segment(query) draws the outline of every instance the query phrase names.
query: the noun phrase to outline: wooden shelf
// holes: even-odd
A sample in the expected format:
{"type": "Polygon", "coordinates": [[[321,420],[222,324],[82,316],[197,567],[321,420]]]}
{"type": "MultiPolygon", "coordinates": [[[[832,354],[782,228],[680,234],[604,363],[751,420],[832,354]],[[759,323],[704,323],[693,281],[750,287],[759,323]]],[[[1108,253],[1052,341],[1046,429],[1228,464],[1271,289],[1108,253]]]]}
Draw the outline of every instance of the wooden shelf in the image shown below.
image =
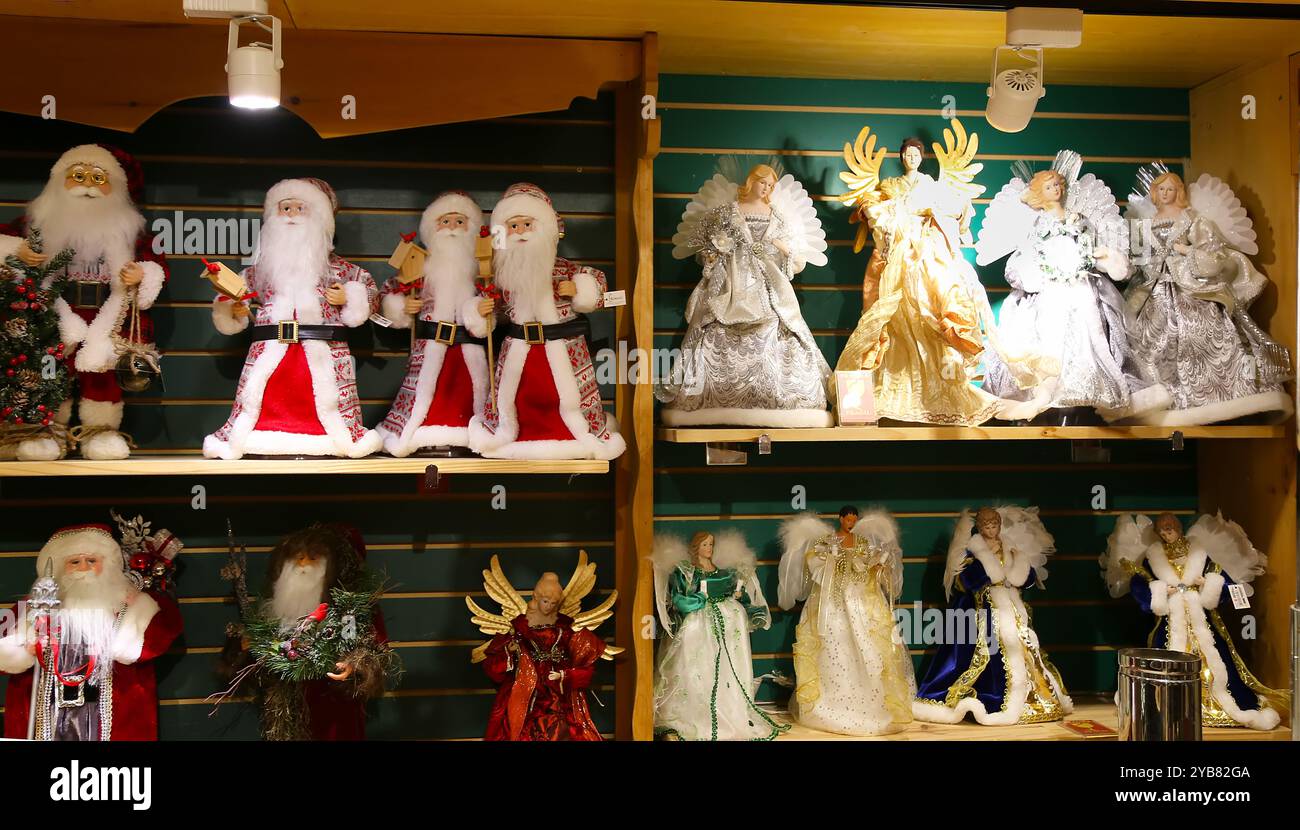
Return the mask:
{"type": "Polygon", "coordinates": [[[230,461],[191,456],[146,456],[110,461],[67,459],[56,461],[0,461],[0,477],[128,476],[133,475],[165,476],[170,475],[261,475],[424,474],[430,465],[436,465],[439,475],[462,474],[601,474],[609,471],[609,462],[601,460],[518,460],[471,458],[392,457],[376,456],[359,459],[243,459],[230,461]]]}
{"type": "Polygon", "coordinates": [[[1007,426],[976,427],[922,426],[882,426],[812,428],[686,427],[681,428],[659,427],[655,434],[659,440],[675,443],[718,443],[753,442],[765,435],[773,442],[819,442],[907,440],[918,441],[963,440],[1030,440],[1053,439],[1088,440],[1169,440],[1178,432],[1185,439],[1254,439],[1283,437],[1288,434],[1286,425],[1210,425],[1185,427],[1141,426],[1105,426],[1029,427],[1007,426]]]}

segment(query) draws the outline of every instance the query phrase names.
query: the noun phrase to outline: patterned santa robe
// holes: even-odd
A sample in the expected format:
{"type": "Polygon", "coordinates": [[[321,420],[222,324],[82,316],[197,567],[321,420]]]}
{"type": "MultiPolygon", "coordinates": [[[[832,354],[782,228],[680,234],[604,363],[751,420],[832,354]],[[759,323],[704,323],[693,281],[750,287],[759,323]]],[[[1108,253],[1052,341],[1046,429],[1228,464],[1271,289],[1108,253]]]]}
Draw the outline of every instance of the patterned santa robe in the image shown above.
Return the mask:
{"type": "MultiPolygon", "coordinates": [[[[292,345],[268,339],[251,343],[241,375],[231,415],[222,427],[204,440],[204,455],[211,458],[236,459],[247,453],[270,455],[306,455],[362,457],[378,451],[383,443],[377,432],[365,428],[356,386],[355,365],[347,341],[303,341],[292,345]]],[[[303,324],[355,327],[365,324],[377,305],[377,287],[368,272],[331,254],[329,271],[310,289],[297,297],[260,278],[253,266],[242,272],[249,288],[261,302],[254,325],[270,325],[293,320],[303,324]],[[337,308],[326,301],[326,289],[336,282],[342,284],[346,295],[346,305],[337,308]]],[[[233,335],[248,327],[248,318],[234,319],[230,302],[218,297],[213,306],[214,324],[222,334],[233,335]]]]}
{"type": "MultiPolygon", "coordinates": [[[[469,343],[448,344],[417,336],[408,361],[407,372],[386,419],[378,428],[386,451],[397,457],[404,457],[422,448],[445,445],[469,447],[469,423],[474,416],[483,416],[489,385],[485,345],[469,343]]],[[[472,259],[468,265],[475,269],[461,281],[449,280],[426,286],[422,292],[423,303],[417,319],[436,325],[440,322],[465,325],[462,306],[474,296],[473,274],[478,272],[472,259]]],[[[394,276],[384,285],[380,311],[399,329],[409,328],[414,322],[404,307],[408,295],[401,292],[402,284],[394,276]]],[[[450,326],[444,326],[444,337],[451,337],[450,326]]]]}
{"type": "MultiPolygon", "coordinates": [[[[521,459],[616,459],[627,447],[612,418],[604,411],[587,340],[583,337],[571,337],[536,345],[508,336],[503,341],[495,367],[496,395],[488,400],[483,416],[475,416],[469,427],[470,448],[486,457],[521,459]]],[[[579,320],[578,315],[602,308],[606,282],[603,272],[557,257],[552,272],[552,302],[536,309],[523,308],[510,291],[503,291],[505,308],[510,322],[520,325],[536,322],[548,325],[579,320]],[[578,291],[572,299],[559,296],[558,287],[563,281],[574,281],[578,291]]],[[[463,306],[466,325],[474,336],[486,335],[485,319],[477,312],[478,297],[463,306]]]]}
{"type": "MultiPolygon", "coordinates": [[[[122,619],[114,644],[112,679],[110,740],[158,740],[158,704],[154,660],[165,653],[181,633],[184,624],[176,601],[166,594],[140,593],[128,607],[122,619]]],[[[0,638],[0,671],[14,675],[9,681],[5,698],[4,737],[21,739],[27,737],[32,693],[34,656],[27,652],[22,636],[12,635],[0,638]]],[[[101,704],[101,717],[106,715],[101,704]]]]}

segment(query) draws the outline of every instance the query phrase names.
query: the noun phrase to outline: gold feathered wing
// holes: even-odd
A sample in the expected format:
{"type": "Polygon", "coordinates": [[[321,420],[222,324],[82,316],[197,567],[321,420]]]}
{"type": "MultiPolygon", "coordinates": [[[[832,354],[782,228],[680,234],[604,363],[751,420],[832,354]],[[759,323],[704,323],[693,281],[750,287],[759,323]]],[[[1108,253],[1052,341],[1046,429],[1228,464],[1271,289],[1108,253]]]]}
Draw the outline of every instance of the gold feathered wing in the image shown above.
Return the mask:
{"type": "Polygon", "coordinates": [[[875,148],[878,136],[872,133],[869,126],[864,126],[853,143],[845,142],[843,157],[850,171],[840,173],[839,177],[850,189],[840,197],[843,204],[854,207],[849,222],[859,225],[854,244],[854,251],[859,252],[865,246],[869,231],[866,215],[866,208],[880,201],[880,166],[888,151],[885,147],[875,148]]]}
{"type": "Polygon", "coordinates": [[[985,186],[974,183],[974,178],[983,168],[982,163],[972,163],[978,151],[978,134],[968,133],[958,119],[954,118],[950,121],[951,129],[945,128],[943,134],[944,142],[942,146],[937,142],[932,143],[932,147],[940,168],[939,181],[947,185],[964,198],[970,200],[979,197],[985,190],[985,186]]]}
{"type": "MultiPolygon", "coordinates": [[[[466,596],[466,604],[472,615],[471,621],[478,627],[481,632],[493,637],[510,632],[512,619],[527,612],[527,604],[502,571],[498,556],[494,554],[490,560],[490,569],[482,571],[484,582],[484,588],[489,597],[501,606],[502,614],[494,614],[482,608],[470,597],[466,596]]],[[[475,648],[471,654],[471,663],[478,663],[484,659],[490,640],[475,648]]]]}
{"type": "MultiPolygon", "coordinates": [[[[588,563],[588,556],[585,550],[580,550],[578,563],[564,591],[564,599],[559,612],[574,619],[573,630],[594,630],[613,615],[613,607],[617,599],[617,591],[613,591],[606,599],[593,608],[587,611],[581,609],[582,600],[592,591],[596,583],[596,563],[588,563]]],[[[606,645],[601,657],[608,660],[625,650],[622,647],[606,645]]]]}

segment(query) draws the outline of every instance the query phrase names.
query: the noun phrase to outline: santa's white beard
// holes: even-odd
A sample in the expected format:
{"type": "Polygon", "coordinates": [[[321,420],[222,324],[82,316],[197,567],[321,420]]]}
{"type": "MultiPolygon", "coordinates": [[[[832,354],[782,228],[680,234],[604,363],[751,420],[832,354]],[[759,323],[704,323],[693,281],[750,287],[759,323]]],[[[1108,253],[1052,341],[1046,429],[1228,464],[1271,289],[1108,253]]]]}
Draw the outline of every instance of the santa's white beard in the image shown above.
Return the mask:
{"type": "Polygon", "coordinates": [[[435,233],[428,250],[422,273],[423,277],[422,299],[437,298],[439,306],[454,312],[463,302],[471,297],[475,291],[473,277],[476,272],[475,239],[464,230],[440,231],[435,233]]]}
{"type": "Polygon", "coordinates": [[[506,248],[495,251],[494,258],[495,281],[500,287],[510,293],[512,302],[523,314],[522,319],[536,320],[538,309],[554,307],[552,276],[555,264],[557,239],[538,231],[534,231],[522,235],[507,237],[506,248]]]}
{"type": "Polygon", "coordinates": [[[267,610],[288,627],[315,610],[322,601],[325,587],[326,563],[322,557],[306,565],[290,563],[285,564],[275,582],[267,610]]]}
{"type": "Polygon", "coordinates": [[[254,256],[254,265],[263,281],[283,291],[309,286],[315,287],[327,271],[332,247],[329,233],[325,225],[309,216],[287,217],[277,215],[264,221],[260,233],[257,251],[254,256]]]}
{"type": "Polygon", "coordinates": [[[43,252],[52,256],[68,246],[75,250],[74,266],[89,269],[102,257],[111,268],[117,269],[134,260],[136,240],[145,227],[145,220],[128,198],[123,187],[115,187],[106,197],[97,188],[79,187],[68,190],[61,179],[47,184],[42,193],[28,207],[29,224],[40,229],[43,237],[43,252]]]}
{"type": "Polygon", "coordinates": [[[102,656],[111,654],[116,616],[134,589],[123,571],[111,567],[97,575],[92,571],[80,571],[64,574],[59,580],[61,606],[59,612],[60,643],[66,644],[86,646],[87,653],[102,656]]]}

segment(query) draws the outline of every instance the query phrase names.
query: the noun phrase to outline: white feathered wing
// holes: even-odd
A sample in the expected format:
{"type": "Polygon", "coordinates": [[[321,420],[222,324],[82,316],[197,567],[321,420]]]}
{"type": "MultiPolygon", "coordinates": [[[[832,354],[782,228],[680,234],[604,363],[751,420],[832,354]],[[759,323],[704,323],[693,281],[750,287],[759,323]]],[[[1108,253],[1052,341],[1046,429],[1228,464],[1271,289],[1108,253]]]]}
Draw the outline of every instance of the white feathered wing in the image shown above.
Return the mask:
{"type": "Polygon", "coordinates": [[[1213,516],[1207,514],[1200,517],[1186,533],[1187,538],[1193,545],[1203,547],[1211,559],[1221,567],[1233,581],[1243,585],[1248,596],[1253,595],[1252,581],[1266,571],[1268,556],[1254,547],[1243,528],[1236,522],[1224,519],[1220,512],[1213,516]]]}
{"type": "Polygon", "coordinates": [[[827,264],[825,233],[811,198],[801,183],[787,173],[777,183],[770,197],[771,206],[786,224],[792,238],[790,255],[793,261],[793,272],[798,273],[808,264],[823,266],[827,264]]]}
{"type": "Polygon", "coordinates": [[[1189,204],[1201,217],[1213,222],[1231,247],[1249,256],[1258,254],[1257,236],[1251,220],[1239,199],[1228,185],[1220,179],[1207,173],[1202,173],[1195,182],[1188,185],[1187,192],[1189,204]]]}
{"type": "Polygon", "coordinates": [[[702,242],[698,229],[707,214],[718,206],[735,201],[739,185],[721,173],[717,173],[703,184],[685,208],[680,222],[672,239],[674,246],[672,254],[677,259],[686,259],[699,253],[702,248],[702,242]]]}
{"type": "Polygon", "coordinates": [[[888,576],[887,588],[891,601],[896,600],[901,594],[903,584],[902,551],[899,542],[899,533],[896,521],[886,510],[880,509],[860,510],[860,516],[851,533],[881,551],[881,563],[886,566],[885,572],[888,576]]]}
{"type": "Polygon", "coordinates": [[[811,586],[805,558],[810,545],[831,533],[832,528],[815,513],[805,512],[782,522],[779,532],[782,548],[782,555],[779,567],[778,606],[789,611],[796,603],[807,599],[811,586]]]}
{"type": "Polygon", "coordinates": [[[1144,515],[1122,514],[1117,519],[1115,527],[1108,539],[1107,549],[1099,558],[1103,576],[1110,594],[1114,599],[1123,596],[1129,591],[1132,573],[1123,564],[1124,560],[1136,565],[1144,561],[1148,548],[1159,540],[1151,519],[1144,515]]]}

